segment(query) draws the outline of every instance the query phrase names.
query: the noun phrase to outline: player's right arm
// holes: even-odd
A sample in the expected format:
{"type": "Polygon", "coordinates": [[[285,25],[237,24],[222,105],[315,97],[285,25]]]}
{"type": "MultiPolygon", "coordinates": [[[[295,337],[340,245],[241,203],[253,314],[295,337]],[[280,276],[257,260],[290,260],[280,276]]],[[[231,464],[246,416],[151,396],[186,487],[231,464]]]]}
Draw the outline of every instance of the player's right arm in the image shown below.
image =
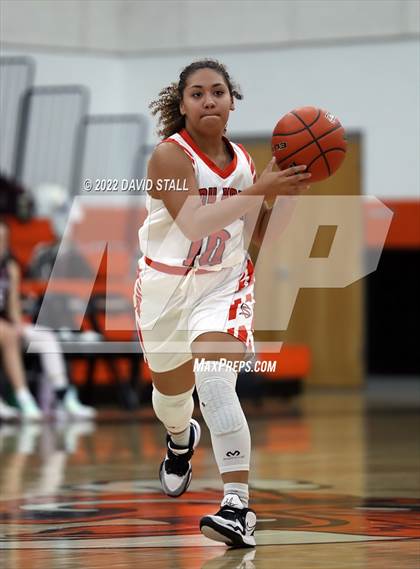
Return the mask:
{"type": "Polygon", "coordinates": [[[237,195],[208,205],[202,205],[194,170],[190,159],[182,149],[173,143],[162,143],[155,149],[149,162],[148,171],[148,178],[152,181],[153,185],[151,192],[152,197],[161,199],[182,232],[190,241],[197,241],[211,234],[224,228],[254,208],[261,200],[261,196],[268,198],[280,195],[294,195],[300,193],[307,183],[310,174],[303,173],[305,167],[299,166],[278,172],[273,172],[274,158],[269,164],[256,183],[245,189],[237,195]],[[188,187],[187,191],[177,190],[158,191],[159,183],[166,179],[173,180],[175,188],[188,187]]]}

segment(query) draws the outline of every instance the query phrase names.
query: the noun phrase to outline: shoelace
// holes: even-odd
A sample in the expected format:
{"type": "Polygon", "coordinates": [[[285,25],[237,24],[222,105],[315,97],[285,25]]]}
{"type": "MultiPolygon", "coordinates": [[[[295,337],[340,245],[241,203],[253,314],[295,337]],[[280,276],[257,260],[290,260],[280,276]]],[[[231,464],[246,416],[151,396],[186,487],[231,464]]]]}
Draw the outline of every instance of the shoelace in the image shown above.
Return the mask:
{"type": "Polygon", "coordinates": [[[218,515],[223,514],[227,519],[231,520],[235,520],[236,518],[242,511],[241,509],[228,506],[225,505],[218,511],[216,515],[218,515]],[[228,514],[227,516],[225,515],[228,514]]]}

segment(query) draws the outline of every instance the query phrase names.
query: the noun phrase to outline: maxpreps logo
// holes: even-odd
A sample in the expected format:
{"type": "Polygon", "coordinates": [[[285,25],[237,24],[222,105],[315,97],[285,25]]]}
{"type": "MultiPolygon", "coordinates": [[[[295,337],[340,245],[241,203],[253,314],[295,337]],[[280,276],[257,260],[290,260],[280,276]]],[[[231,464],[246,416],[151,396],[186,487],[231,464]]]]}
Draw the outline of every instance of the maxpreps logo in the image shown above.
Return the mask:
{"type": "Polygon", "coordinates": [[[231,361],[221,357],[219,361],[208,361],[204,358],[195,358],[193,369],[195,373],[200,372],[222,372],[227,368],[235,373],[248,373],[253,372],[257,373],[272,372],[276,372],[277,360],[239,360],[231,361]]]}

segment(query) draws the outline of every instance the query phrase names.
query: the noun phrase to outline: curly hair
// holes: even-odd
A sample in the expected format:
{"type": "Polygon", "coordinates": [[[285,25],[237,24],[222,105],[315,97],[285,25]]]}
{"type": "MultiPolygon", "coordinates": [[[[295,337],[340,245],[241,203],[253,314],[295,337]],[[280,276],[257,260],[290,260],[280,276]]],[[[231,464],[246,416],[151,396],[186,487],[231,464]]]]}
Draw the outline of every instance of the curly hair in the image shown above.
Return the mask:
{"type": "Polygon", "coordinates": [[[225,66],[216,60],[208,59],[204,59],[192,63],[183,69],[179,77],[179,83],[172,83],[160,91],[158,98],[151,102],[149,106],[153,115],[159,115],[157,134],[165,139],[185,127],[185,117],[181,114],[179,106],[182,100],[187,80],[191,74],[200,69],[211,69],[222,75],[230,93],[231,97],[240,100],[244,98],[238,87],[234,84],[225,66]]]}

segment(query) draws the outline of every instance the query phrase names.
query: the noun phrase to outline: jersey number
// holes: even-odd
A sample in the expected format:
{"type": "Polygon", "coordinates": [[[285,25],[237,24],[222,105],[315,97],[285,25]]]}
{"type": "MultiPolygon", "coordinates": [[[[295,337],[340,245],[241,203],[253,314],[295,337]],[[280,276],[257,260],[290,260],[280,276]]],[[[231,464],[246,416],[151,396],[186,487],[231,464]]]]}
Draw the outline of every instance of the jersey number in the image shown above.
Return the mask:
{"type": "MultiPolygon", "coordinates": [[[[224,229],[212,234],[208,237],[206,247],[199,257],[199,266],[208,265],[213,266],[221,263],[226,244],[226,242],[231,236],[227,230],[224,229]]],[[[187,258],[183,262],[183,266],[192,266],[196,257],[202,248],[203,240],[199,240],[191,243],[187,258]]]]}

